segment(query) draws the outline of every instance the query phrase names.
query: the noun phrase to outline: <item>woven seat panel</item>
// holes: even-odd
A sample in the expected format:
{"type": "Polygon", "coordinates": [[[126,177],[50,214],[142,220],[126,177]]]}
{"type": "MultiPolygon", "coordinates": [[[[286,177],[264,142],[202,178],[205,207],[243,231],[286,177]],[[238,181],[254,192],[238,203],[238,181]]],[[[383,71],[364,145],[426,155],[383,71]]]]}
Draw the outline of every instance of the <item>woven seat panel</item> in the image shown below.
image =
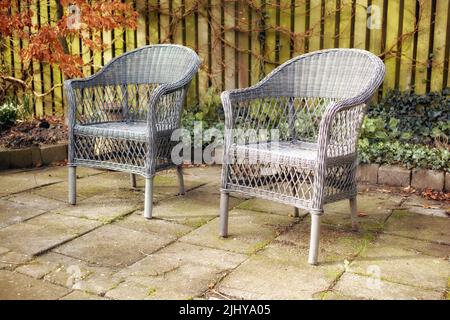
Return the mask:
{"type": "Polygon", "coordinates": [[[287,164],[304,167],[313,167],[315,163],[317,155],[317,146],[315,143],[301,142],[302,141],[290,142],[283,141],[281,142],[273,142],[255,143],[244,145],[233,145],[230,151],[234,153],[234,159],[232,160],[240,161],[244,159],[248,159],[252,162],[260,161],[266,163],[287,164]]]}
{"type": "MultiPolygon", "coordinates": [[[[98,136],[122,139],[129,139],[133,140],[146,141],[149,133],[149,128],[145,122],[104,122],[106,123],[101,123],[85,125],[74,125],[74,133],[76,134],[98,136]]],[[[163,125],[157,124],[156,127],[157,132],[162,132],[163,125]]]]}

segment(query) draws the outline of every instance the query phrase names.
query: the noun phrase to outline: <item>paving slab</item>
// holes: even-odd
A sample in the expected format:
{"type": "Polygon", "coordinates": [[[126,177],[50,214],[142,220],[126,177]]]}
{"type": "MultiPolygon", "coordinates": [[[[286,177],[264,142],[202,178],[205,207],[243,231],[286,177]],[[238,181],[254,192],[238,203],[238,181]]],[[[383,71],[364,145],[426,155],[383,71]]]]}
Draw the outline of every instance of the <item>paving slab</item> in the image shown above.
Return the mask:
{"type": "MultiPolygon", "coordinates": [[[[284,215],[288,215],[290,216],[294,214],[294,207],[272,201],[254,198],[247,200],[237,206],[240,209],[249,210],[268,213],[284,215]]],[[[300,215],[302,216],[308,213],[304,210],[300,210],[300,215]]]]}
{"type": "Polygon", "coordinates": [[[203,294],[211,286],[222,277],[222,273],[215,268],[202,265],[193,265],[185,264],[165,274],[153,277],[132,277],[121,283],[115,288],[107,292],[105,296],[114,299],[142,299],[146,300],[153,299],[165,299],[191,300],[203,294]]]}
{"type": "Polygon", "coordinates": [[[116,194],[112,192],[93,196],[78,202],[76,205],[68,205],[62,208],[57,209],[52,212],[64,215],[96,220],[107,223],[132,212],[138,209],[142,205],[139,201],[140,193],[136,197],[136,193],[131,190],[127,190],[127,191],[116,194]]]}
{"type": "MultiPolygon", "coordinates": [[[[116,191],[122,188],[126,190],[130,189],[129,184],[129,177],[123,174],[111,173],[105,174],[101,174],[80,179],[77,179],[77,201],[79,201],[92,196],[110,191],[116,191]]],[[[60,183],[32,190],[33,193],[46,197],[49,197],[53,199],[66,202],[68,197],[68,188],[67,179],[64,179],[64,181],[60,183]]]]}
{"type": "Polygon", "coordinates": [[[132,230],[114,225],[106,225],[59,247],[53,251],[63,254],[100,266],[117,268],[129,265],[137,261],[166,245],[173,240],[169,237],[155,234],[150,237],[147,233],[132,230]]]}
{"type": "Polygon", "coordinates": [[[63,255],[53,252],[48,252],[19,267],[14,271],[39,279],[43,279],[52,283],[72,289],[82,290],[83,291],[101,295],[118,284],[120,280],[113,276],[117,271],[117,269],[96,266],[88,263],[82,260],[63,255]]]}
{"type": "Polygon", "coordinates": [[[405,210],[395,210],[387,222],[385,230],[386,233],[397,235],[414,239],[431,241],[442,244],[450,245],[450,219],[448,218],[434,217],[426,216],[405,210]]]}
{"type": "Polygon", "coordinates": [[[71,291],[44,281],[34,279],[21,274],[4,270],[0,270],[0,300],[16,300],[20,299],[33,300],[53,300],[64,296],[71,291]]]}
{"type": "MultiPolygon", "coordinates": [[[[219,215],[219,209],[220,195],[218,190],[210,189],[208,185],[188,192],[187,191],[186,195],[174,197],[157,204],[153,209],[153,216],[157,218],[184,224],[191,227],[196,228],[206,223],[219,215]]],[[[240,203],[243,200],[230,197],[229,207],[231,209],[240,203]]]]}
{"type": "Polygon", "coordinates": [[[0,269],[4,269],[13,270],[20,265],[28,262],[28,261],[32,259],[32,257],[28,255],[25,254],[12,251],[8,251],[8,252],[0,256],[0,269]]]}
{"type": "MultiPolygon", "coordinates": [[[[58,178],[64,181],[68,178],[68,166],[48,166],[36,169],[40,174],[52,177],[58,178]]],[[[78,178],[84,178],[89,176],[96,175],[103,173],[108,173],[108,171],[99,169],[84,167],[77,167],[76,173],[78,178]]]]}
{"type": "MultiPolygon", "coordinates": [[[[77,179],[77,200],[79,201],[103,193],[113,192],[116,194],[125,193],[131,190],[129,174],[121,172],[109,172],[106,174],[100,174],[92,176],[88,176],[82,179],[77,179]]],[[[161,173],[155,176],[154,183],[154,202],[173,196],[177,195],[179,191],[177,178],[174,173],[170,174],[161,173]]],[[[33,190],[32,192],[43,196],[47,196],[60,201],[67,201],[67,194],[68,190],[67,179],[64,179],[64,181],[56,185],[51,185],[33,190]]],[[[197,179],[186,179],[185,186],[187,190],[197,187],[203,183],[197,179]]],[[[141,191],[143,195],[144,189],[142,184],[138,184],[138,188],[135,189],[137,193],[141,191]]]]}
{"type": "Polygon", "coordinates": [[[100,225],[102,223],[86,219],[82,219],[49,213],[47,213],[32,219],[26,222],[13,225],[0,229],[0,243],[5,247],[17,252],[31,255],[35,255],[42,252],[91,230],[100,225]]]}
{"type": "Polygon", "coordinates": [[[389,243],[393,246],[405,249],[413,250],[413,251],[427,255],[433,256],[445,259],[450,257],[450,246],[441,244],[425,240],[418,240],[390,234],[380,234],[376,240],[389,243]]]}
{"type": "MultiPolygon", "coordinates": [[[[392,210],[396,208],[401,204],[402,198],[397,196],[382,194],[359,194],[357,198],[358,208],[360,215],[357,219],[360,225],[361,230],[372,231],[379,231],[383,229],[385,220],[388,218],[392,210]]],[[[341,201],[325,205],[322,221],[324,223],[332,224],[347,229],[351,229],[351,220],[349,202],[348,200],[343,200],[341,201]]]]}
{"type": "Polygon", "coordinates": [[[45,211],[49,211],[58,208],[67,206],[66,202],[56,200],[46,197],[31,193],[32,192],[21,192],[5,198],[10,201],[24,205],[36,209],[45,211]]]}
{"type": "Polygon", "coordinates": [[[115,277],[120,277],[125,281],[105,295],[112,298],[166,299],[188,299],[200,296],[218,281],[224,273],[236,267],[246,259],[245,255],[209,248],[177,242],[141,260],[117,273],[115,277]]]}
{"type": "Polygon", "coordinates": [[[221,175],[222,165],[216,165],[214,166],[194,166],[186,168],[187,167],[183,168],[184,176],[189,179],[191,178],[196,179],[201,179],[204,183],[219,185],[221,181],[221,175]]]}
{"type": "Polygon", "coordinates": [[[118,220],[113,224],[125,228],[151,234],[161,234],[174,240],[188,233],[193,230],[193,227],[178,223],[170,221],[163,220],[158,218],[148,219],[143,218],[143,211],[139,210],[130,215],[118,220]]]}
{"type": "MultiPolygon", "coordinates": [[[[319,247],[320,252],[319,259],[323,251],[329,254],[334,253],[342,261],[345,259],[349,259],[355,256],[369,244],[375,240],[374,236],[370,233],[358,232],[353,232],[341,229],[333,225],[322,224],[321,229],[319,247]]],[[[301,252],[306,255],[309,251],[310,237],[310,217],[308,216],[299,223],[277,237],[270,246],[275,245],[285,250],[290,249],[301,252]]]]}
{"type": "Polygon", "coordinates": [[[216,269],[219,271],[224,271],[235,268],[248,257],[242,254],[211,248],[204,247],[186,243],[176,242],[120,271],[117,275],[124,278],[132,276],[148,277],[166,274],[171,271],[178,268],[183,265],[201,265],[216,269]]]}
{"type": "Polygon", "coordinates": [[[420,288],[442,292],[446,289],[449,276],[450,276],[450,261],[446,258],[440,258],[420,253],[414,250],[403,248],[389,241],[391,239],[380,239],[374,243],[369,244],[365,250],[351,263],[349,271],[362,275],[371,275],[376,271],[382,280],[388,281],[420,288]]]}
{"type": "Polygon", "coordinates": [[[4,228],[4,227],[18,223],[31,218],[40,215],[46,211],[29,206],[15,202],[7,200],[0,199],[0,228],[4,228]]]}
{"type": "Polygon", "coordinates": [[[442,298],[442,293],[437,291],[421,289],[401,284],[386,281],[373,277],[363,276],[346,272],[348,273],[343,274],[333,289],[343,296],[349,295],[356,296],[355,299],[386,300],[438,300],[442,298]]]}
{"type": "Polygon", "coordinates": [[[229,219],[229,236],[226,238],[219,237],[219,219],[217,218],[179,239],[180,241],[188,243],[241,253],[251,254],[261,249],[276,237],[282,231],[297,220],[295,218],[284,216],[244,210],[240,209],[235,209],[230,212],[229,219]]]}
{"type": "Polygon", "coordinates": [[[331,284],[339,274],[343,272],[343,264],[336,262],[334,257],[328,261],[329,257],[322,255],[321,258],[322,263],[318,266],[311,266],[307,264],[307,255],[296,250],[280,250],[274,247],[270,247],[251,257],[228,275],[224,278],[215,289],[221,293],[234,298],[249,299],[312,299],[315,293],[327,290],[331,284]]]}
{"type": "Polygon", "coordinates": [[[22,171],[8,175],[6,171],[1,175],[0,182],[0,197],[23,191],[39,187],[45,185],[63,181],[60,178],[46,175],[39,170],[32,170],[28,171],[22,171]]]}
{"type": "Polygon", "coordinates": [[[82,291],[76,290],[64,296],[59,300],[108,300],[104,298],[94,294],[89,293],[82,291]]]}

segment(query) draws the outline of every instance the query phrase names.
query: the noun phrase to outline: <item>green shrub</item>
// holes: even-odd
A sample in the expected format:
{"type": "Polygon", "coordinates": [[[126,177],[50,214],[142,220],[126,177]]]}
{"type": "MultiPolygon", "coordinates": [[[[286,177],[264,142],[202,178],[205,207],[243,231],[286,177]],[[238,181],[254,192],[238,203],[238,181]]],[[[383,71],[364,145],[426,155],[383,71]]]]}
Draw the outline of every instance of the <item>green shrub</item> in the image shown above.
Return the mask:
{"type": "Polygon", "coordinates": [[[1,105],[0,106],[0,128],[4,128],[10,125],[14,124],[17,119],[18,115],[18,108],[16,104],[11,101],[8,101],[1,105]]]}

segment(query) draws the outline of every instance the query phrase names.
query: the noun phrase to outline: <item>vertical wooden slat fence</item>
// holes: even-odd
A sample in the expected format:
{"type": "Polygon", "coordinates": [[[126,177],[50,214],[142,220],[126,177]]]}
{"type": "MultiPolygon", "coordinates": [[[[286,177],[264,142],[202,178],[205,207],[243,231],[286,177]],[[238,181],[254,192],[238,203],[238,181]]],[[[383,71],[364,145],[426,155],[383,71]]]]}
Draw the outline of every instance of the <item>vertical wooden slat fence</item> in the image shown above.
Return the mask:
{"type": "MultiPolygon", "coordinates": [[[[420,94],[432,91],[439,91],[449,86],[450,22],[450,1],[446,0],[213,0],[124,0],[133,4],[139,15],[136,30],[118,28],[112,31],[103,31],[86,36],[92,38],[99,37],[105,46],[103,52],[93,52],[76,37],[68,39],[69,50],[72,54],[80,56],[85,64],[82,71],[86,76],[95,72],[114,57],[140,46],[157,43],[177,43],[189,46],[198,52],[202,60],[202,66],[188,93],[188,105],[195,105],[211,85],[219,90],[251,85],[289,58],[305,52],[336,47],[346,48],[351,47],[370,50],[381,57],[385,62],[388,71],[380,95],[391,89],[410,90],[420,94]]],[[[64,111],[64,92],[60,85],[64,77],[58,66],[32,61],[32,88],[35,93],[33,108],[35,115],[61,115],[64,111]]],[[[12,77],[22,78],[25,62],[21,61],[19,51],[27,46],[26,42],[14,37],[2,40],[4,44],[0,61],[12,77]]],[[[33,22],[42,26],[57,21],[57,0],[14,0],[23,11],[29,3],[34,12],[33,22]]]]}

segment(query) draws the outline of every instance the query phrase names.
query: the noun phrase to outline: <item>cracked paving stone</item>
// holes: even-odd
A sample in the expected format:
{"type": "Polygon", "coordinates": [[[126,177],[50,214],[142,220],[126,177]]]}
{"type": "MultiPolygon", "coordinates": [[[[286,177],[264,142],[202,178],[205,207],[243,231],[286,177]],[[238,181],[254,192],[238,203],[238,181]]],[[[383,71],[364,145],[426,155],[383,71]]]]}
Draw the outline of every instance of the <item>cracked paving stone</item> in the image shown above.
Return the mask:
{"type": "Polygon", "coordinates": [[[363,276],[351,273],[345,273],[339,280],[333,289],[344,296],[347,295],[356,296],[355,299],[387,300],[437,300],[441,299],[442,293],[437,291],[427,290],[381,280],[371,276],[372,277],[363,276]]]}
{"type": "Polygon", "coordinates": [[[431,241],[442,244],[450,245],[450,219],[446,218],[426,216],[404,210],[395,210],[387,222],[385,232],[387,233],[415,239],[431,241]]]}
{"type": "Polygon", "coordinates": [[[380,275],[381,279],[401,284],[432,290],[443,292],[446,288],[448,279],[450,276],[450,261],[446,258],[440,258],[420,253],[414,250],[407,249],[388,238],[382,238],[368,245],[350,265],[350,271],[361,275],[372,275],[376,270],[380,275]]]}
{"type": "Polygon", "coordinates": [[[46,213],[38,217],[29,220],[25,222],[13,225],[0,229],[0,243],[5,247],[14,251],[31,255],[35,255],[45,251],[59,244],[69,240],[81,234],[93,229],[102,223],[90,220],[64,216],[50,213],[46,213]]]}
{"type": "Polygon", "coordinates": [[[34,279],[21,274],[4,270],[0,270],[0,300],[15,300],[19,299],[32,300],[53,300],[61,297],[70,292],[67,289],[44,281],[34,279]]]}
{"type": "Polygon", "coordinates": [[[156,234],[149,236],[150,234],[124,228],[114,225],[106,225],[54,249],[54,251],[101,266],[117,268],[129,265],[171,242],[171,238],[156,234]]]}
{"type": "Polygon", "coordinates": [[[275,238],[278,234],[295,221],[295,218],[258,212],[237,209],[230,211],[229,219],[229,234],[227,238],[223,238],[219,237],[219,219],[217,218],[209,222],[201,227],[182,237],[180,241],[188,243],[206,246],[219,249],[248,254],[254,253],[262,248],[275,238]]]}

